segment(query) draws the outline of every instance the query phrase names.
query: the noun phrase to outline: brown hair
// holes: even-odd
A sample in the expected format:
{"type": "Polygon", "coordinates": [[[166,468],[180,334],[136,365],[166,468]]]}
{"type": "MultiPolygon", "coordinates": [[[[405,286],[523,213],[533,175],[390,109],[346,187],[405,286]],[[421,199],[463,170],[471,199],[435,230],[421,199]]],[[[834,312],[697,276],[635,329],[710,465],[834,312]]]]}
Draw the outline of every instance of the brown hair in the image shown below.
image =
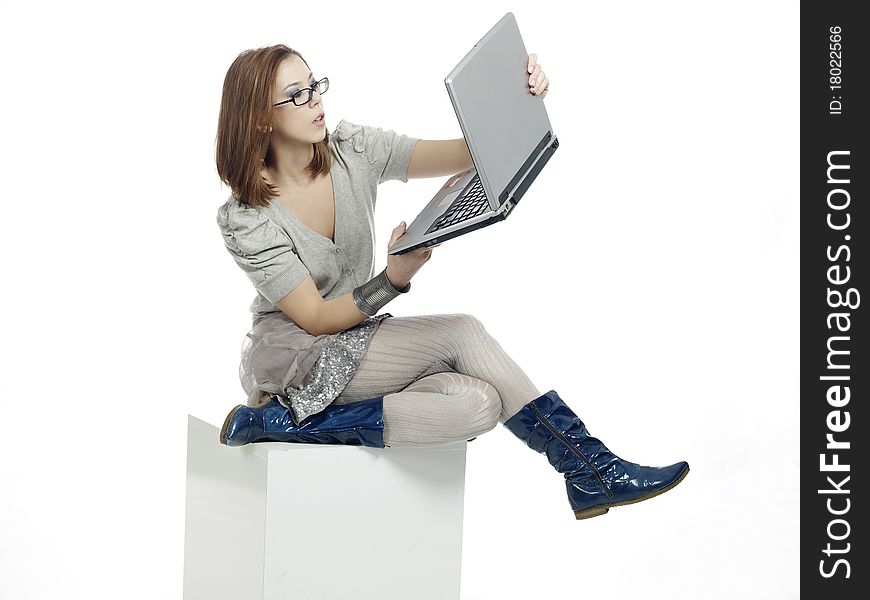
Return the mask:
{"type": "MultiPolygon", "coordinates": [[[[223,86],[216,139],[216,162],[219,178],[231,188],[234,199],[251,206],[267,206],[270,197],[277,195],[277,188],[266,181],[261,174],[262,166],[272,164],[268,132],[262,128],[272,121],[272,93],[278,67],[285,58],[295,54],[307,64],[300,53],[280,43],[272,46],[242,51],[232,63],[226,74],[223,86]]],[[[328,147],[329,135],[328,130],[324,139],[314,144],[314,157],[306,168],[313,177],[331,172],[331,157],[328,147]]]]}

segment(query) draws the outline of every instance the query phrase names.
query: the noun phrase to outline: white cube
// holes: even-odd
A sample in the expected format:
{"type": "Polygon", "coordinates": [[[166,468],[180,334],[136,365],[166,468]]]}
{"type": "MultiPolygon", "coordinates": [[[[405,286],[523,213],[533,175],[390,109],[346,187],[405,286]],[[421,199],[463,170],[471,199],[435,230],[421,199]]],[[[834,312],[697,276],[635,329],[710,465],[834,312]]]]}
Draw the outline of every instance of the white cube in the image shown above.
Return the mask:
{"type": "Polygon", "coordinates": [[[218,428],[188,414],[188,440],[184,583],[184,599],[329,600],[442,600],[459,599],[467,442],[417,448],[371,448],[362,446],[268,442],[229,447],[220,444],[218,428]]]}

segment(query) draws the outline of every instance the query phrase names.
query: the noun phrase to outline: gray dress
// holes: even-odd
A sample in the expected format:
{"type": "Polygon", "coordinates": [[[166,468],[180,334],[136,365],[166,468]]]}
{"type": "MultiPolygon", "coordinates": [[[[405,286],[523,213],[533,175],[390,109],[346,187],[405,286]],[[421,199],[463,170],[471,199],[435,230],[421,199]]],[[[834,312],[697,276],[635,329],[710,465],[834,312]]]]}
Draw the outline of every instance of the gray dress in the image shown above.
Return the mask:
{"type": "Polygon", "coordinates": [[[348,293],[374,276],[374,212],[378,183],[390,180],[407,181],[407,169],[417,138],[341,120],[330,135],[329,144],[333,159],[331,172],[335,201],[334,242],[307,227],[275,197],[267,207],[250,207],[230,197],[218,210],[217,221],[227,250],[252,283],[257,293],[251,305],[252,327],[244,338],[238,374],[249,406],[255,405],[264,393],[278,395],[280,401],[290,409],[296,423],[324,409],[338,396],[355,373],[371,337],[388,312],[368,318],[352,328],[335,334],[312,336],[274,305],[310,274],[322,298],[328,300],[348,293]]]}

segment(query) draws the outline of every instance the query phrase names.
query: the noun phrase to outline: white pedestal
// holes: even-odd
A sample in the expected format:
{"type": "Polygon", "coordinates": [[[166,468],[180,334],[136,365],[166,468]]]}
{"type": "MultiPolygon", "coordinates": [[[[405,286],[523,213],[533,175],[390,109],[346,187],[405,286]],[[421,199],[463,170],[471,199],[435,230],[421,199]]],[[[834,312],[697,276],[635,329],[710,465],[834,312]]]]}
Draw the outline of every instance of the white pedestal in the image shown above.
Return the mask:
{"type": "Polygon", "coordinates": [[[344,445],[277,443],[257,443],[235,448],[220,445],[218,428],[189,415],[185,540],[184,595],[185,600],[279,600],[450,600],[459,598],[466,452],[467,442],[423,448],[373,448],[344,445]]]}

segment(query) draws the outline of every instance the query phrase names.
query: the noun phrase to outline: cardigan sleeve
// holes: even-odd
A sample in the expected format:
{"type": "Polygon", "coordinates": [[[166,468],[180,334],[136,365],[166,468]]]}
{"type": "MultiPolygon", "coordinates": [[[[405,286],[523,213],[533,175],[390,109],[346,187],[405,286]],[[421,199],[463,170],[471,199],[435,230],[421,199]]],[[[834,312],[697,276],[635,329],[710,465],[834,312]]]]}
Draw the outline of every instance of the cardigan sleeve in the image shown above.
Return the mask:
{"type": "Polygon", "coordinates": [[[348,146],[366,158],[371,168],[372,177],[379,183],[390,180],[408,181],[407,171],[414,148],[419,139],[395,132],[377,127],[357,124],[346,120],[341,120],[333,132],[339,142],[348,146]]]}
{"type": "Polygon", "coordinates": [[[260,211],[231,199],[218,209],[217,222],[222,234],[226,249],[254,286],[270,303],[275,304],[311,274],[298,256],[290,236],[260,211]]]}

